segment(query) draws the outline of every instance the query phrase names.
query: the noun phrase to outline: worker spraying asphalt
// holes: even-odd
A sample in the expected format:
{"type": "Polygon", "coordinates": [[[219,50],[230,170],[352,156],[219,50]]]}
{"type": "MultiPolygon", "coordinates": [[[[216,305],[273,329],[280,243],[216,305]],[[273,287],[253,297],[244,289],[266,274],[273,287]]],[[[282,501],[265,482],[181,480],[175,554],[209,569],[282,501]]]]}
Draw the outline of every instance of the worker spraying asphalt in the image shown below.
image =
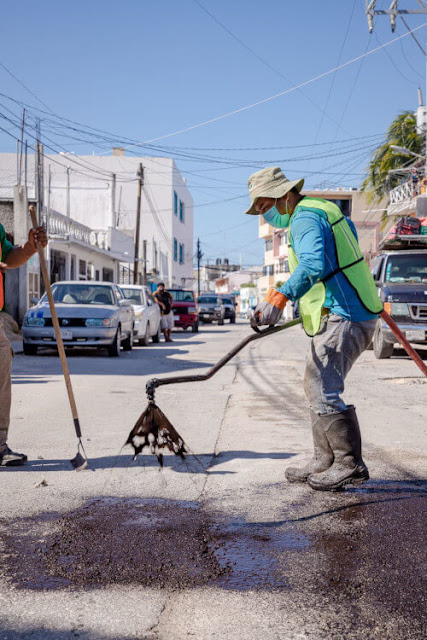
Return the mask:
{"type": "Polygon", "coordinates": [[[286,476],[289,482],[308,482],[311,488],[319,490],[337,490],[348,484],[359,485],[369,480],[369,473],[362,457],[360,430],[355,407],[344,402],[342,396],[345,378],[356,360],[371,342],[378,315],[383,309],[372,276],[359,248],[356,230],[351,220],[345,218],[337,205],[329,201],[301,195],[304,179],[289,181],[278,167],[270,167],[253,174],[248,182],[251,205],[246,214],[263,215],[266,222],[275,228],[288,229],[289,264],[291,276],[281,288],[270,288],[264,301],[256,307],[252,323],[256,326],[277,324],[288,301],[298,301],[304,329],[311,338],[304,379],[304,389],[310,408],[314,453],[312,460],[304,467],[288,467],[286,476]]]}

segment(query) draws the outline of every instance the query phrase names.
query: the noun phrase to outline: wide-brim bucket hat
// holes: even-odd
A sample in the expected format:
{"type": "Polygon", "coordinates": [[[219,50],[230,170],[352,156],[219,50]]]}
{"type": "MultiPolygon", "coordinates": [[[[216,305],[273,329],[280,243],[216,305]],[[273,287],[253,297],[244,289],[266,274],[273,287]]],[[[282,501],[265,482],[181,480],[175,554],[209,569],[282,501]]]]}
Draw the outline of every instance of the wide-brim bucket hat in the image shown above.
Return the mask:
{"type": "Polygon", "coordinates": [[[268,167],[251,175],[248,181],[248,187],[251,200],[251,207],[244,213],[252,215],[261,215],[254,207],[258,198],[263,197],[267,197],[276,199],[281,198],[293,188],[295,188],[300,192],[304,184],[303,178],[297,180],[291,181],[285,176],[279,167],[268,167]]]}

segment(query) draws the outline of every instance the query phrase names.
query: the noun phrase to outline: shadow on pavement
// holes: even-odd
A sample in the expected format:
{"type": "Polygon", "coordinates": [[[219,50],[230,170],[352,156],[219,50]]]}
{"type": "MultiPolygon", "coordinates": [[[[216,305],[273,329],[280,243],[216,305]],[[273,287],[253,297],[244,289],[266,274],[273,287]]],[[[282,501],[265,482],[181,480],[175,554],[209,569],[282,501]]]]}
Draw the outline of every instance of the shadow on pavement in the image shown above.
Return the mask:
{"type": "MultiPolygon", "coordinates": [[[[31,627],[19,630],[11,628],[7,628],[0,620],[1,628],[0,632],[2,640],[70,640],[71,637],[79,638],[79,640],[111,640],[111,635],[100,635],[91,631],[87,632],[79,628],[78,631],[69,630],[47,629],[43,627],[31,627]]],[[[136,636],[120,636],[114,635],[115,640],[131,640],[136,636]]],[[[144,640],[145,636],[141,635],[139,639],[144,640]]]]}
{"type": "MultiPolygon", "coordinates": [[[[195,360],[187,360],[182,357],[190,351],[163,344],[151,347],[137,348],[130,352],[123,352],[119,358],[110,358],[95,350],[91,351],[78,350],[67,353],[67,359],[71,375],[150,375],[174,372],[180,372],[190,369],[209,368],[215,363],[195,360]]],[[[21,384],[25,383],[48,382],[46,377],[50,375],[62,375],[62,368],[56,351],[50,349],[45,351],[41,351],[39,355],[29,357],[23,356],[14,359],[12,381],[21,384]],[[40,376],[33,376],[27,373],[30,365],[32,371],[40,371],[40,376]]],[[[204,344],[202,342],[192,343],[193,344],[204,344]]]]}
{"type": "MultiPolygon", "coordinates": [[[[207,472],[222,475],[236,473],[233,471],[209,471],[214,467],[234,459],[249,460],[260,460],[264,459],[277,460],[284,460],[294,456],[296,454],[283,452],[258,452],[242,450],[224,452],[217,456],[207,453],[196,455],[189,454],[184,460],[171,454],[164,457],[164,467],[179,473],[203,473],[207,472]]],[[[156,458],[151,455],[141,455],[134,461],[131,451],[128,455],[119,454],[114,456],[105,456],[93,458],[88,455],[90,470],[94,471],[98,470],[124,468],[160,468],[156,458]]],[[[40,459],[38,460],[30,460],[22,467],[9,467],[2,471],[7,473],[14,472],[25,473],[29,472],[74,471],[68,459],[40,459]]]]}

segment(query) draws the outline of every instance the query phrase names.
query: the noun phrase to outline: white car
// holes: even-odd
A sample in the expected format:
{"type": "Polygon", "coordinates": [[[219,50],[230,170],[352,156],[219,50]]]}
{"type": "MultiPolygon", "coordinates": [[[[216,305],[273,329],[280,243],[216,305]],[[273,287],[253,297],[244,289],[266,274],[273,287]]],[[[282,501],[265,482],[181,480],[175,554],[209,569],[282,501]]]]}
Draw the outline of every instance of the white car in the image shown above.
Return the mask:
{"type": "Polygon", "coordinates": [[[155,301],[150,290],[147,286],[139,285],[122,285],[121,288],[125,297],[133,306],[135,315],[134,334],[134,340],[142,345],[147,346],[151,337],[153,343],[159,343],[161,334],[160,317],[161,317],[159,305],[155,301]]]}

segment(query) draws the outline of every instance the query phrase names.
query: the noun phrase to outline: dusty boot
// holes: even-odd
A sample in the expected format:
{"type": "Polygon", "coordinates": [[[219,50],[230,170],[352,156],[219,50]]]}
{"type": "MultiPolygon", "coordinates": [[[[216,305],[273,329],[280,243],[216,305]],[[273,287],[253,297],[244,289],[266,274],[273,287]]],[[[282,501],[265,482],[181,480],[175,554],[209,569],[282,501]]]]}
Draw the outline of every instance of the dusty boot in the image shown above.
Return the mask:
{"type": "Polygon", "coordinates": [[[334,463],[326,470],[320,473],[315,473],[309,476],[308,483],[312,489],[330,491],[337,490],[347,484],[352,484],[356,486],[365,482],[369,479],[369,473],[361,455],[361,439],[359,425],[354,406],[350,405],[345,411],[332,414],[326,414],[321,417],[324,422],[324,430],[334,455],[334,463]]]}
{"type": "Polygon", "coordinates": [[[334,455],[324,432],[324,428],[322,422],[322,417],[311,411],[310,412],[312,427],[312,431],[314,450],[314,455],[311,461],[303,467],[287,467],[285,475],[289,482],[306,482],[310,474],[324,471],[330,467],[334,460],[334,455]]]}
{"type": "Polygon", "coordinates": [[[0,451],[0,466],[19,466],[24,464],[27,460],[27,456],[24,454],[13,452],[7,445],[6,448],[0,451]]]}

